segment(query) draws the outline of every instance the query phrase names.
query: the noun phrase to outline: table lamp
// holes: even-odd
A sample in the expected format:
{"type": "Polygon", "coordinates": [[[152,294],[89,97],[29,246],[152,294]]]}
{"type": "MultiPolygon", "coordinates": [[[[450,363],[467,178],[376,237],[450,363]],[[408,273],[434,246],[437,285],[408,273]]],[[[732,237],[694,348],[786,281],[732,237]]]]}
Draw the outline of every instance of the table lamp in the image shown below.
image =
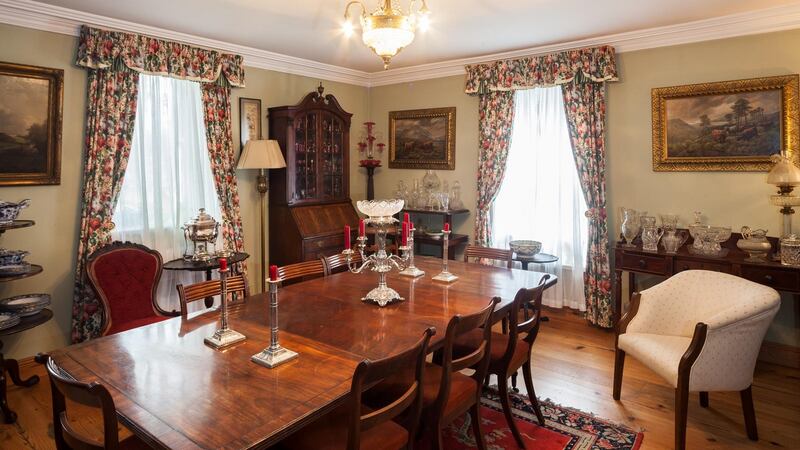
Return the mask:
{"type": "Polygon", "coordinates": [[[259,173],[257,179],[256,188],[260,195],[261,211],[261,234],[260,238],[261,250],[261,266],[262,270],[261,283],[261,292],[266,292],[266,255],[265,251],[266,229],[266,212],[265,195],[268,189],[267,169],[285,168],[286,164],[277,140],[247,140],[238,162],[237,169],[259,169],[259,173]]]}

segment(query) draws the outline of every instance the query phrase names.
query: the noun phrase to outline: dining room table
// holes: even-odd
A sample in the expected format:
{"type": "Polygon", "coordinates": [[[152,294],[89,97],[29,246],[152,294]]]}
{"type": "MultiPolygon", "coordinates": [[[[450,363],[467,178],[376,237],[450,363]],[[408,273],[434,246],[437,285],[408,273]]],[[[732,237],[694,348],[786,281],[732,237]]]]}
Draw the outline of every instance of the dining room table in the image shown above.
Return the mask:
{"type": "MultiPolygon", "coordinates": [[[[346,401],[355,368],[361,360],[385,358],[414,344],[428,327],[437,328],[431,342],[431,352],[442,346],[447,322],[456,315],[476,313],[496,297],[500,299],[492,319],[498,322],[510,309],[517,290],[537,286],[545,273],[450,261],[448,270],[460,278],[448,284],[431,280],[441,269],[441,258],[417,257],[414,262],[426,274],[418,278],[401,277],[396,270],[389,273],[386,282],[405,299],[383,307],[360,300],[378,282],[378,275],[368,270],[359,274],[344,272],[279,288],[279,344],[300,354],[296,359],[272,369],[251,362],[250,357],[270,345],[269,294],[255,294],[229,307],[229,326],[247,337],[244,342],[220,351],[204,345],[203,340],[218,328],[220,315],[216,309],[164,321],[59,349],[49,354],[70,376],[83,382],[101,382],[112,394],[120,422],[154,449],[237,449],[268,448],[346,401]]],[[[558,279],[550,274],[545,286],[553,286],[558,279]]]]}

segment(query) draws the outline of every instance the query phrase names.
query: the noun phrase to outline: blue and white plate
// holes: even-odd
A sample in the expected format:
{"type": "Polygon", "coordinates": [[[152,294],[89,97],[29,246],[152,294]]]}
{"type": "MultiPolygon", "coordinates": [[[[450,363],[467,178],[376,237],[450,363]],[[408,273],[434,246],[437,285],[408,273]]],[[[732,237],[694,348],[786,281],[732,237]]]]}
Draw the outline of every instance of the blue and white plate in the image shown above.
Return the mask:
{"type": "Polygon", "coordinates": [[[26,294],[7,298],[0,300],[0,311],[5,311],[17,314],[21,317],[31,316],[37,314],[51,303],[51,298],[49,294],[26,294]]]}
{"type": "Polygon", "coordinates": [[[20,316],[14,313],[6,312],[2,312],[4,313],[0,313],[0,330],[2,330],[13,327],[19,323],[21,319],[20,316]]]}

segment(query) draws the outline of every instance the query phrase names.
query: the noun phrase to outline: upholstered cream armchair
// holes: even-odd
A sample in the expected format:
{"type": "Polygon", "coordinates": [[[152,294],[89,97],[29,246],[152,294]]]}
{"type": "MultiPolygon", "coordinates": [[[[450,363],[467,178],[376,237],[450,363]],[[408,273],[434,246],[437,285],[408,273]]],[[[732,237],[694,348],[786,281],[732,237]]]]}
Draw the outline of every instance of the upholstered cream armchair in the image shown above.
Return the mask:
{"type": "Polygon", "coordinates": [[[688,392],[699,392],[701,406],[708,407],[708,391],[740,391],[747,433],[751,440],[758,440],[751,388],[755,364],[763,338],[780,305],[780,296],[774,289],[728,274],[699,270],[692,270],[679,273],[659,284],[632,296],[629,310],[619,323],[617,329],[616,352],[613,397],[619,401],[625,357],[628,353],[654,371],[675,387],[675,449],[685,449],[688,400],[688,392]]]}

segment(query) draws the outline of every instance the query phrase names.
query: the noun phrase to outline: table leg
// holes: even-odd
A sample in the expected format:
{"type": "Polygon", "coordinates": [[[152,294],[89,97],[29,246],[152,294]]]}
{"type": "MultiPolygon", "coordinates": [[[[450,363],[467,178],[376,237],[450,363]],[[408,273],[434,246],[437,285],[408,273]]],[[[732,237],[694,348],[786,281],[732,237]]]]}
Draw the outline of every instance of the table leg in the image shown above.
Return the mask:
{"type": "Polygon", "coordinates": [[[629,299],[631,298],[633,294],[636,290],[636,280],[635,273],[629,270],[628,275],[628,291],[629,299]]]}
{"type": "Polygon", "coordinates": [[[527,271],[528,269],[529,261],[523,261],[525,260],[521,261],[520,261],[522,269],[527,271]]]}
{"type": "MultiPolygon", "coordinates": [[[[214,298],[212,297],[206,297],[204,301],[206,308],[208,308],[212,307],[214,302],[214,298]]],[[[210,281],[212,278],[212,271],[213,270],[210,269],[206,270],[206,281],[210,281]]]]}
{"type": "MultiPolygon", "coordinates": [[[[8,373],[13,383],[18,386],[29,387],[34,385],[39,382],[39,377],[35,375],[25,380],[21,379],[19,373],[19,366],[17,361],[13,359],[6,360],[0,351],[0,410],[2,411],[4,423],[11,424],[16,422],[17,418],[17,414],[10,409],[7,400],[7,384],[6,373],[8,373]]],[[[2,348],[2,341],[0,341],[0,348],[2,348]]]]}
{"type": "Polygon", "coordinates": [[[613,325],[616,326],[620,319],[622,315],[622,270],[615,270],[614,277],[614,318],[613,325]]]}

